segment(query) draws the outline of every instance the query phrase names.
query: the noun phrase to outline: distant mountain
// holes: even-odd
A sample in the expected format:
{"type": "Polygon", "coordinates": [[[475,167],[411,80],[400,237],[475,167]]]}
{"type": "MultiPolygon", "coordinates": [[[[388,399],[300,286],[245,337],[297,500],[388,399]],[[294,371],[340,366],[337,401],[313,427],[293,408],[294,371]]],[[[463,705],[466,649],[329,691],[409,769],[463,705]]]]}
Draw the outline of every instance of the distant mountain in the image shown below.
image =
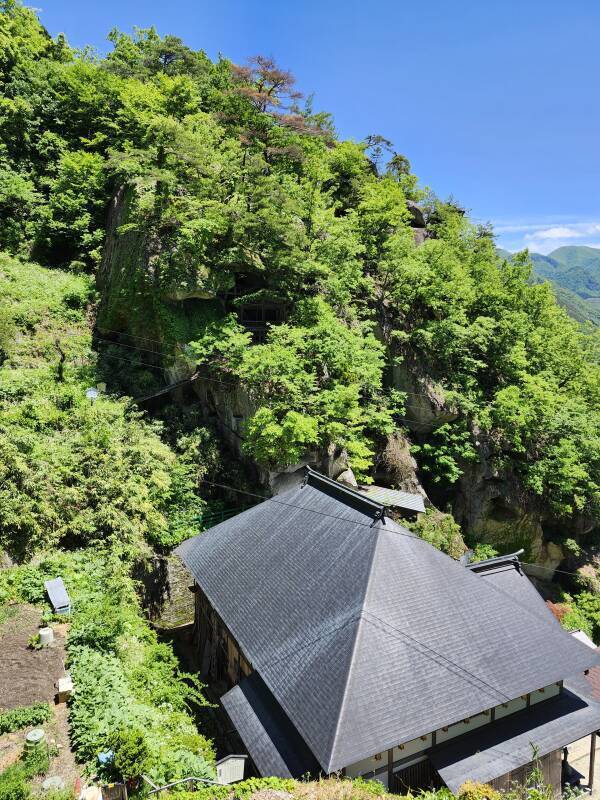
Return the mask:
{"type": "MultiPolygon", "coordinates": [[[[600,249],[584,246],[565,246],[556,249],[549,254],[529,253],[534,269],[534,279],[551,281],[554,285],[555,291],[559,304],[564,307],[571,316],[580,322],[590,321],[600,326],[600,249]]],[[[510,258],[511,254],[507,251],[499,249],[499,256],[510,258]]]]}

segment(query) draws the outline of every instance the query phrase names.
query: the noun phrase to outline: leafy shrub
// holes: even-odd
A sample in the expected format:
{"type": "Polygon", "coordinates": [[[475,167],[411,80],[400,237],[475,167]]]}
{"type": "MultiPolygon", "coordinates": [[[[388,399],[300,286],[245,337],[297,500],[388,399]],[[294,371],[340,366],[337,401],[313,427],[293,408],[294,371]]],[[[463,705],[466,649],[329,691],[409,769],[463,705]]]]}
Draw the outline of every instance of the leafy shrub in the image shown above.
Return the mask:
{"type": "Polygon", "coordinates": [[[469,780],[464,783],[459,787],[458,794],[458,800],[501,800],[501,794],[489,785],[469,780]]]}
{"type": "Polygon", "coordinates": [[[436,510],[428,509],[425,514],[420,515],[418,521],[405,523],[408,528],[414,532],[421,538],[428,542],[438,549],[456,559],[460,558],[467,549],[461,533],[461,529],[450,514],[445,514],[436,510]]]}
{"type": "Polygon", "coordinates": [[[48,703],[38,703],[30,706],[21,707],[0,713],[0,735],[6,733],[29,727],[40,725],[46,722],[51,717],[51,709],[48,703]]]}
{"type": "Polygon", "coordinates": [[[111,747],[114,753],[114,766],[118,773],[124,780],[137,779],[148,770],[150,763],[150,753],[144,733],[140,729],[128,728],[123,728],[116,733],[111,742],[111,747]]]}
{"type": "Polygon", "coordinates": [[[499,553],[493,546],[487,543],[479,542],[474,545],[473,550],[472,561],[475,562],[497,557],[499,553]]]}
{"type": "Polygon", "coordinates": [[[28,800],[31,796],[31,791],[29,785],[27,772],[22,763],[17,762],[9,767],[0,774],[0,800],[28,800]]]}
{"type": "Polygon", "coordinates": [[[366,780],[360,777],[351,780],[352,786],[362,797],[378,797],[387,796],[387,791],[383,785],[378,780],[366,780]]]}
{"type": "MultiPolygon", "coordinates": [[[[232,785],[214,786],[199,786],[193,791],[180,791],[169,793],[172,800],[227,800],[231,798],[238,800],[248,800],[259,791],[267,789],[291,793],[298,784],[295,780],[275,777],[266,777],[264,778],[250,778],[232,785]]],[[[381,784],[377,785],[382,788],[381,784]]]]}
{"type": "Polygon", "coordinates": [[[600,641],[600,596],[584,591],[572,598],[569,595],[565,594],[563,599],[567,606],[566,612],[561,619],[561,623],[567,630],[582,630],[596,643],[600,641]]]}
{"type": "Polygon", "coordinates": [[[25,751],[22,757],[22,763],[27,777],[32,778],[36,776],[43,775],[48,771],[49,765],[49,752],[47,744],[43,743],[41,746],[25,751]]]}

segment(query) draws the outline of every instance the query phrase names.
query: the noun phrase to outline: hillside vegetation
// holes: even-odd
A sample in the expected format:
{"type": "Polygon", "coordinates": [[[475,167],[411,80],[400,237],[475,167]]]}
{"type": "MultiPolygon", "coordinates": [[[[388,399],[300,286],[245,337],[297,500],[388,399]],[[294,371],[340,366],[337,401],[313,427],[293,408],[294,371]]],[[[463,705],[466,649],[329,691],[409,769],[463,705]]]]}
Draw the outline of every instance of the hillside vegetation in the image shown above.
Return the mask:
{"type": "MultiPolygon", "coordinates": [[[[172,37],[160,38],[153,30],[111,34],[113,49],[105,59],[71,50],[63,39],[51,40],[28,9],[3,1],[1,164],[3,175],[1,244],[7,251],[77,275],[92,275],[100,263],[110,198],[122,187],[126,211],[112,247],[129,242],[129,263],[120,262],[101,281],[101,326],[161,340],[162,366],[171,367],[179,346],[216,379],[240,384],[252,398],[255,410],[247,423],[244,450],[258,462],[272,467],[293,464],[306,449],[334,444],[346,450],[354,472],[367,481],[380,443],[403,423],[403,395],[392,379],[393,365],[429,375],[439,385],[456,418],[416,438],[423,472],[450,493],[464,463],[476,458],[483,439],[499,466],[510,460],[525,488],[561,515],[583,512],[594,517],[598,509],[598,373],[593,344],[558,307],[548,286],[528,284],[528,259],[498,260],[490,230],[472,225],[459,207],[423,193],[404,158],[377,136],[361,144],[337,141],[330,118],[300,103],[291,76],[260,57],[242,68],[223,60],[214,63],[172,37]],[[286,324],[272,327],[265,343],[248,348],[248,334],[214,297],[235,287],[237,300],[265,299],[286,304],[286,324]],[[422,207],[428,230],[424,244],[417,246],[411,225],[414,201],[422,207]]],[[[125,367],[135,384],[135,365],[125,367]]],[[[121,359],[136,360],[121,348],[121,359]]]]}
{"type": "MultiPolygon", "coordinates": [[[[600,249],[581,246],[559,248],[548,255],[530,252],[529,256],[533,267],[531,280],[535,282],[551,282],[557,301],[571,317],[584,324],[590,322],[596,325],[600,325],[600,311],[594,300],[595,287],[600,279],[600,249]]],[[[498,247],[497,252],[501,258],[511,259],[513,254],[498,247]]]]}
{"type": "Polygon", "coordinates": [[[531,257],[535,269],[539,275],[554,282],[558,286],[575,293],[594,307],[600,302],[600,249],[583,246],[563,246],[553,251],[547,256],[533,253],[531,257]]]}
{"type": "MultiPolygon", "coordinates": [[[[133,562],[158,550],[163,553],[202,528],[202,516],[223,501],[206,490],[205,479],[264,492],[268,477],[319,459],[342,465],[346,478],[400,485],[405,478],[398,453],[405,444],[418,463],[419,477],[436,504],[459,518],[433,511],[414,527],[420,535],[456,557],[482,537],[481,556],[522,543],[535,555],[531,539],[553,536],[570,556],[581,564],[597,530],[600,511],[600,380],[597,339],[559,308],[550,285],[534,282],[528,254],[498,257],[492,230],[471,223],[461,207],[422,189],[406,158],[380,135],[358,142],[338,140],[332,120],[297,93],[292,75],[261,56],[242,66],[209,57],[151,29],[110,33],[111,50],[105,58],[48,36],[33,11],[13,0],[0,0],[0,547],[0,609],[9,602],[44,603],[43,578],[60,570],[77,596],[67,650],[80,692],[71,706],[72,743],[79,758],[92,767],[97,749],[108,746],[132,753],[156,779],[212,773],[213,748],[194,728],[193,710],[205,701],[145,621],[131,577],[133,562]],[[531,527],[513,525],[515,508],[499,508],[485,536],[461,508],[471,508],[474,469],[481,469],[480,484],[496,487],[495,503],[511,490],[531,527]],[[215,387],[211,402],[200,394],[153,414],[134,400],[193,374],[215,387]],[[223,444],[213,418],[231,396],[244,405],[234,451],[223,444]],[[244,323],[243,309],[257,306],[269,312],[260,338],[244,323]],[[85,390],[100,386],[99,398],[91,403],[85,390]],[[133,710],[126,722],[117,712],[122,706],[133,710]],[[104,704],[113,715],[90,712],[104,704]],[[419,418],[415,398],[427,411],[419,418]]],[[[565,599],[565,615],[598,635],[600,614],[594,565],[581,600],[565,599]]]]}

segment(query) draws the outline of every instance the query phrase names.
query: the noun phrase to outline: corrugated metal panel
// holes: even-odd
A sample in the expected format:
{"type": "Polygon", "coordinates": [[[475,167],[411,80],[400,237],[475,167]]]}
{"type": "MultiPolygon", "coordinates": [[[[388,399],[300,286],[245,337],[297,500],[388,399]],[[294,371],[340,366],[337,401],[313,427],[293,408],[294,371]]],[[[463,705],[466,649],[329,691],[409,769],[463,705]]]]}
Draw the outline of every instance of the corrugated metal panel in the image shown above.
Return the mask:
{"type": "Polygon", "coordinates": [[[422,495],[371,485],[360,487],[360,492],[364,494],[371,499],[376,501],[387,507],[396,507],[418,512],[425,512],[424,500],[422,495]]]}
{"type": "Polygon", "coordinates": [[[66,589],[62,578],[60,577],[45,582],[44,585],[54,609],[58,611],[66,610],[70,609],[70,599],[66,589]]]}
{"type": "Polygon", "coordinates": [[[600,704],[566,689],[559,697],[536,705],[532,708],[506,718],[471,735],[457,739],[450,745],[431,751],[430,758],[433,764],[450,790],[456,793],[458,789],[467,779],[484,783],[510,772],[532,761],[534,757],[534,748],[540,758],[600,728],[600,704]]]}
{"type": "Polygon", "coordinates": [[[553,619],[461,565],[389,519],[382,521],[358,493],[342,492],[312,476],[307,485],[276,496],[183,544],[178,550],[205,593],[308,746],[328,773],[581,671],[600,662],[599,656],[561,629],[553,619]]]}

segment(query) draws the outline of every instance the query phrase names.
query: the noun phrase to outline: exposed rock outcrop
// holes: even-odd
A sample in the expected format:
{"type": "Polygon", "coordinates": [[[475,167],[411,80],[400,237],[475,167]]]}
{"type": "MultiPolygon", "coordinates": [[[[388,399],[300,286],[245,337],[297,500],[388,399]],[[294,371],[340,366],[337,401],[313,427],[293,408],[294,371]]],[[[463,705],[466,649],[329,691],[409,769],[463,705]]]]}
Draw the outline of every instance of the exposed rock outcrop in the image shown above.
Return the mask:
{"type": "Polygon", "coordinates": [[[155,556],[138,561],[134,568],[134,576],[138,582],[141,599],[150,619],[157,628],[174,628],[194,621],[194,597],[190,589],[193,584],[193,577],[177,556],[155,556]]]}
{"type": "Polygon", "coordinates": [[[375,482],[387,486],[411,493],[417,493],[427,498],[426,493],[419,480],[417,473],[417,462],[411,454],[409,441],[399,432],[395,432],[388,437],[375,466],[375,482]]]}
{"type": "Polygon", "coordinates": [[[406,393],[405,412],[410,428],[410,422],[415,423],[420,432],[425,432],[457,418],[458,412],[448,406],[443,388],[425,374],[421,374],[414,368],[403,362],[393,366],[393,383],[396,388],[406,393]]]}
{"type": "Polygon", "coordinates": [[[195,393],[198,397],[205,416],[215,425],[230,448],[251,469],[257,472],[261,483],[274,494],[293,488],[301,483],[304,478],[305,466],[309,466],[328,476],[352,486],[357,486],[357,482],[348,464],[348,456],[344,449],[331,445],[324,450],[317,450],[307,453],[304,459],[294,465],[272,469],[260,468],[245,456],[242,448],[244,427],[246,422],[256,409],[246,391],[241,386],[200,378],[193,383],[195,393]]]}
{"type": "Polygon", "coordinates": [[[567,555],[560,541],[568,536],[571,529],[573,538],[577,539],[591,531],[594,526],[592,521],[579,515],[570,520],[557,519],[547,506],[526,490],[512,467],[505,465],[501,468],[496,466],[484,439],[479,444],[479,461],[465,465],[453,506],[455,517],[462,527],[477,540],[487,542],[504,552],[515,551],[521,548],[525,550],[524,560],[541,565],[539,578],[548,579],[567,555]]]}

